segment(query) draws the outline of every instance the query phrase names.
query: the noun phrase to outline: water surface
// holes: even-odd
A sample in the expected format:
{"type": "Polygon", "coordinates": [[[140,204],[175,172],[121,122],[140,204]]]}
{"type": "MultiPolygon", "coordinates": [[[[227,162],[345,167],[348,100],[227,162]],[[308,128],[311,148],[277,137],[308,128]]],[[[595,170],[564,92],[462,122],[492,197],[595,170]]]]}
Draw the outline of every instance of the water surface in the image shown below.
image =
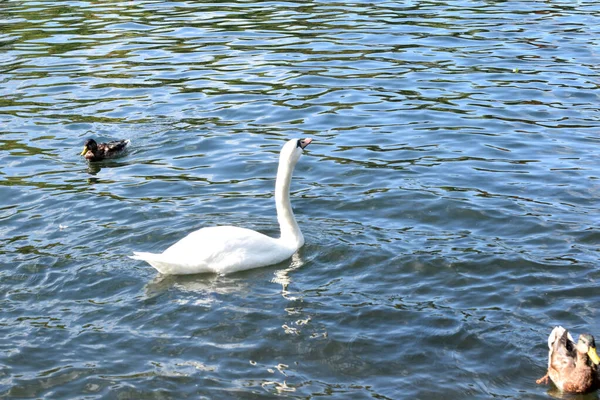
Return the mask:
{"type": "Polygon", "coordinates": [[[600,333],[598,281],[600,191],[598,94],[600,5],[591,1],[410,1],[406,2],[264,1],[203,2],[150,0],[110,2],[45,0],[0,2],[0,305],[0,398],[109,398],[132,399],[232,398],[447,399],[483,398],[546,399],[555,392],[534,382],[546,372],[546,336],[556,323],[578,332],[600,333]],[[211,225],[239,225],[277,236],[273,191],[278,151],[286,140],[296,137],[315,138],[296,168],[291,198],[307,243],[292,259],[274,266],[223,276],[162,277],[146,264],[127,258],[134,250],[160,252],[192,230],[211,225]],[[78,155],[87,137],[105,140],[129,137],[133,146],[127,157],[89,165],[78,155]]]}

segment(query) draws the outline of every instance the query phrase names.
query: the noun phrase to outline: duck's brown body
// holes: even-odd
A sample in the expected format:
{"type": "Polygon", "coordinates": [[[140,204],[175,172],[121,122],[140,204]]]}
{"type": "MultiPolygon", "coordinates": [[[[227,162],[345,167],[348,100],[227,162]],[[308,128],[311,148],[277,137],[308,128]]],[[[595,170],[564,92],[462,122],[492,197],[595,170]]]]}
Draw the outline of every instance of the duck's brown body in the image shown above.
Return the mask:
{"type": "Polygon", "coordinates": [[[81,155],[90,161],[98,161],[118,157],[124,153],[129,142],[129,140],[121,140],[98,144],[92,139],[88,139],[85,144],[81,155]]]}
{"type": "Polygon", "coordinates": [[[548,383],[548,377],[562,392],[579,393],[584,393],[597,389],[599,383],[597,366],[600,361],[596,353],[594,338],[588,334],[582,334],[576,344],[571,336],[565,328],[558,326],[553,329],[548,339],[549,353],[548,367],[547,374],[536,381],[539,384],[548,383]]]}

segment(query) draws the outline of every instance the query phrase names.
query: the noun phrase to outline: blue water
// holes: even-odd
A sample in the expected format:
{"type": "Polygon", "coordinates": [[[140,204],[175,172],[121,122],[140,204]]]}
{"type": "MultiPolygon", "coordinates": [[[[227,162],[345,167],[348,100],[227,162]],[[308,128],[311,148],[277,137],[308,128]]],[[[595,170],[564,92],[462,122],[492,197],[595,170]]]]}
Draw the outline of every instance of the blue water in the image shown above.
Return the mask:
{"type": "MultiPolygon", "coordinates": [[[[535,385],[547,366],[546,337],[557,323],[577,333],[599,333],[600,131],[598,75],[600,67],[600,3],[589,1],[410,1],[406,2],[262,1],[205,2],[149,0],[105,2],[101,1],[0,1],[0,358],[0,397],[58,399],[249,399],[274,397],[356,399],[545,399],[558,394],[549,386],[535,385]],[[292,203],[307,243],[293,258],[281,264],[230,275],[160,276],[147,264],[127,258],[134,250],[160,252],[196,228],[217,225],[238,225],[277,236],[273,191],[279,149],[287,139],[312,136],[313,140],[297,167],[292,185],[292,203]],[[101,140],[131,139],[131,151],[121,159],[89,164],[79,155],[86,138],[101,140]]],[[[595,399],[596,393],[575,398],[595,399]]]]}

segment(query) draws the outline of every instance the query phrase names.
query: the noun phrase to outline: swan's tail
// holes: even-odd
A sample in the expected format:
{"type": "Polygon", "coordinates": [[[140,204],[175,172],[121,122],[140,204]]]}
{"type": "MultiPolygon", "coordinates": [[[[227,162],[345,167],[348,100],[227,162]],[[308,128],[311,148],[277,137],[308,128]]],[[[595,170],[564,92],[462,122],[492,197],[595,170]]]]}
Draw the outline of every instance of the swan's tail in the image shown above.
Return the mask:
{"type": "Polygon", "coordinates": [[[183,275],[210,272],[214,273],[216,271],[205,264],[199,265],[199,264],[167,256],[163,253],[160,254],[144,252],[134,252],[133,256],[128,257],[132,259],[145,261],[153,267],[160,273],[164,275],[183,275]]]}
{"type": "Polygon", "coordinates": [[[174,265],[168,262],[163,259],[163,254],[150,253],[146,252],[134,252],[134,256],[129,256],[129,258],[137,260],[145,261],[153,267],[162,274],[171,274],[173,269],[174,265]]]}

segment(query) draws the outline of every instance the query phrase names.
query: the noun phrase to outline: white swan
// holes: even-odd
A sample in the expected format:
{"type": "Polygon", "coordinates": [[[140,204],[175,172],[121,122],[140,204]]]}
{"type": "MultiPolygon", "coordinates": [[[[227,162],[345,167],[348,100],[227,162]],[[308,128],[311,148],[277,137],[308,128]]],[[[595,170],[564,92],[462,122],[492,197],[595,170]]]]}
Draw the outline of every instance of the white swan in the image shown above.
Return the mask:
{"type": "Polygon", "coordinates": [[[141,252],[134,252],[133,259],[146,261],[162,274],[184,275],[210,272],[223,274],[275,264],[290,258],[304,243],[304,238],[294,216],[289,197],[291,179],[294,168],[305,148],[312,142],[311,138],[290,140],[283,146],[280,155],[275,187],[276,211],[281,233],[280,238],[273,238],[249,229],[231,226],[221,226],[204,228],[193,232],[171,246],[160,254],[141,252]]]}

